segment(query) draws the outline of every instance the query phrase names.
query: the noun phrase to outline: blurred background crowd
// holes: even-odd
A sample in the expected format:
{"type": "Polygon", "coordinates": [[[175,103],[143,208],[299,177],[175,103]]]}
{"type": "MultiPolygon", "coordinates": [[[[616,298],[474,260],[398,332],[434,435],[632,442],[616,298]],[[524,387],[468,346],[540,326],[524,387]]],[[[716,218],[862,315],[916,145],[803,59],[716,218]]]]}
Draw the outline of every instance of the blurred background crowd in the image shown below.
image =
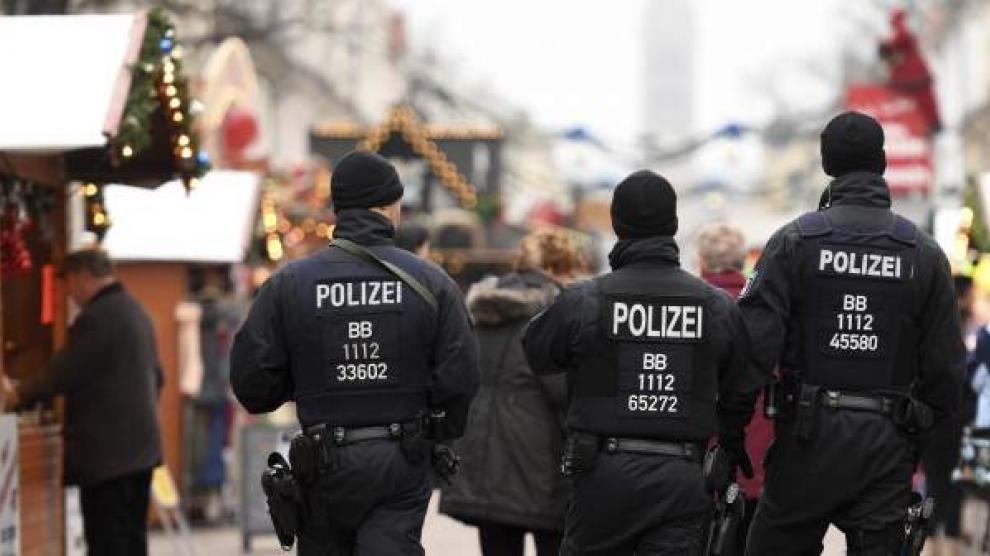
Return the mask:
{"type": "MultiPolygon", "coordinates": [[[[333,164],[353,148],[373,150],[395,162],[406,188],[400,243],[439,264],[462,286],[476,321],[496,325],[508,314],[533,314],[557,287],[608,268],[606,256],[614,241],[608,210],[612,187],[631,170],[648,167],[667,176],[679,194],[682,264],[737,294],[772,229],[817,205],[827,178],[821,171],[818,136],[827,119],[844,108],[869,112],[884,125],[894,207],[936,237],[953,264],[972,358],[967,407],[951,430],[942,431],[919,482],[961,499],[960,480],[978,494],[990,477],[990,453],[980,457],[981,440],[961,431],[964,424],[990,428],[990,212],[990,0],[820,1],[634,0],[629,2],[436,0],[0,0],[0,212],[4,374],[25,379],[43,367],[64,334],[65,312],[52,266],[64,252],[98,241],[115,261],[119,278],[152,316],[165,383],[159,407],[165,459],[174,481],[177,507],[196,524],[240,524],[245,547],[268,527],[255,479],[266,451],[279,445],[296,422],[291,406],[265,419],[248,417],[231,399],[228,381],[230,344],[255,291],[282,263],[324,248],[335,224],[328,203],[333,164]],[[94,117],[102,123],[107,106],[90,99],[101,91],[116,101],[114,131],[89,143],[64,137],[94,117]],[[129,52],[129,85],[113,86],[121,51],[129,52]],[[45,50],[44,67],[23,63],[33,47],[45,50]],[[14,15],[57,15],[33,28],[14,15]],[[535,297],[505,295],[504,288],[536,291],[535,297]],[[122,20],[92,19],[91,14],[131,14],[122,20]],[[960,442],[974,455],[959,468],[960,442]]],[[[963,524],[948,502],[942,531],[979,551],[986,510],[972,498],[963,524]]],[[[22,485],[24,496],[61,489],[51,470],[22,485]]],[[[430,514],[426,549],[467,553],[430,532],[440,518],[430,514]]],[[[57,418],[58,408],[45,407],[19,419],[41,425],[57,418]]],[[[528,525],[530,530],[553,530],[551,514],[528,525]]],[[[444,511],[462,519],[455,492],[444,511]]],[[[560,385],[543,384],[547,400],[558,399],[560,385]]],[[[58,502],[49,510],[59,519],[73,508],[58,502]]],[[[22,537],[41,534],[22,519],[22,537]]],[[[483,343],[510,332],[480,332],[483,343]]]]}

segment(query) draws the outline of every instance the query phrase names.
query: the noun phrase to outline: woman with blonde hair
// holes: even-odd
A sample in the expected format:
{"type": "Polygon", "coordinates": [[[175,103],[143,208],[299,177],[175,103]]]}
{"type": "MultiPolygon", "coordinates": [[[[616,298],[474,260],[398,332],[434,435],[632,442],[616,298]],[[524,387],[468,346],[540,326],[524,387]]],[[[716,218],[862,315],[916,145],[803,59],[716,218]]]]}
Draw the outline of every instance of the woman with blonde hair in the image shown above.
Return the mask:
{"type": "Polygon", "coordinates": [[[560,452],[564,437],[561,414],[566,404],[566,387],[561,375],[551,382],[532,373],[522,351],[521,336],[528,321],[552,302],[560,288],[586,272],[585,247],[576,234],[556,227],[533,231],[521,241],[514,272],[500,277],[489,277],[471,287],[467,295],[468,310],[475,320],[480,352],[481,387],[471,406],[465,434],[454,446],[464,459],[459,473],[443,491],[439,511],[478,528],[482,552],[485,556],[522,556],[525,535],[532,532],[539,556],[553,556],[558,554],[566,499],[565,485],[558,472],[560,452]]]}

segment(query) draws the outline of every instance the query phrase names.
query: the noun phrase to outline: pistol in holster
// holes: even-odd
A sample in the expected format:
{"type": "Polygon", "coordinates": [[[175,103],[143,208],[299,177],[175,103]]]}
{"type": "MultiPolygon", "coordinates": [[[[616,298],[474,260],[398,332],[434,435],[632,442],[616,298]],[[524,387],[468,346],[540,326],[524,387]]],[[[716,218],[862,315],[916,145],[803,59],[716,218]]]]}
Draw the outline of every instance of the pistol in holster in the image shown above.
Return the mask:
{"type": "Polygon", "coordinates": [[[714,498],[714,511],[708,524],[704,556],[731,556],[742,553],[744,548],[739,543],[741,538],[738,529],[743,521],[745,513],[745,500],[732,474],[733,470],[728,454],[720,446],[713,446],[705,455],[702,471],[706,489],[714,498]]]}
{"type": "Polygon", "coordinates": [[[601,439],[596,435],[589,433],[577,431],[570,431],[565,441],[561,459],[560,471],[563,476],[568,477],[590,472],[594,470],[601,447],[601,439]]]}
{"type": "Polygon", "coordinates": [[[262,472],[261,483],[265,495],[270,516],[281,547],[285,550],[290,550],[301,527],[300,517],[302,502],[302,493],[298,482],[285,458],[278,451],[269,455],[266,469],[262,472]]]}
{"type": "Polygon", "coordinates": [[[906,536],[901,552],[901,556],[920,556],[927,538],[930,533],[931,521],[935,505],[934,497],[923,497],[917,493],[913,493],[911,505],[908,507],[905,526],[906,536]]]}

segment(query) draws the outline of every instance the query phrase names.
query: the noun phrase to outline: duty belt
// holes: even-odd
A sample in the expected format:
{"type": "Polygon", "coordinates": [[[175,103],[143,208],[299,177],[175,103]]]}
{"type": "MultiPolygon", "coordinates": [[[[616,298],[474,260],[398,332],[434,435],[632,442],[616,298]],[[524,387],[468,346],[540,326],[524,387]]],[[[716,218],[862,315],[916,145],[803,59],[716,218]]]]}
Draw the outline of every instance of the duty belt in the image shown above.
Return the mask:
{"type": "Polygon", "coordinates": [[[338,446],[371,440],[382,439],[393,439],[397,440],[408,434],[418,433],[420,428],[417,422],[412,421],[404,423],[393,423],[385,425],[380,425],[356,427],[348,427],[323,424],[312,426],[305,429],[305,433],[310,436],[326,438],[333,441],[338,446]]]}
{"type": "Polygon", "coordinates": [[[850,393],[833,390],[819,390],[820,404],[824,407],[831,409],[841,409],[879,413],[886,416],[891,416],[894,410],[895,402],[892,398],[883,396],[850,393]]]}
{"type": "Polygon", "coordinates": [[[628,438],[604,437],[602,441],[602,450],[608,453],[622,452],[652,455],[664,455],[684,458],[695,461],[701,461],[701,449],[697,444],[691,443],[628,438]]]}

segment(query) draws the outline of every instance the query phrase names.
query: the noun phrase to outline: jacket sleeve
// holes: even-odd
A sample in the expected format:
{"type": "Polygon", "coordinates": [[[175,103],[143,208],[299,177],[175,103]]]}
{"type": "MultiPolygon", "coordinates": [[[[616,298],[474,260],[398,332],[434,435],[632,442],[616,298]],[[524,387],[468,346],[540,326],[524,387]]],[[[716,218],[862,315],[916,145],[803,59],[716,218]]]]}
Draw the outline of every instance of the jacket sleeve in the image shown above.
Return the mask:
{"type": "Polygon", "coordinates": [[[719,365],[719,393],[717,406],[720,426],[719,434],[722,439],[740,439],[744,437],[745,428],[752,417],[759,391],[769,378],[749,372],[748,365],[750,358],[750,342],[747,330],[740,311],[734,304],[729,304],[727,308],[724,329],[728,335],[726,352],[719,365]]]}
{"type": "Polygon", "coordinates": [[[97,369],[105,351],[113,341],[110,337],[113,333],[108,327],[113,323],[102,322],[90,312],[84,310],[69,329],[65,345],[53,358],[48,372],[26,380],[18,389],[22,407],[31,405],[74,390],[85,380],[87,369],[97,369]]]}
{"type": "Polygon", "coordinates": [[[230,357],[230,379],[233,392],[242,405],[253,414],[273,411],[292,398],[293,386],[289,365],[290,358],[284,332],[282,305],[284,301],[280,292],[284,275],[280,272],[271,277],[260,289],[245,321],[235,336],[230,357]]]}
{"type": "Polygon", "coordinates": [[[580,343],[581,317],[584,306],[580,286],[573,286],[564,290],[551,305],[529,322],[523,336],[523,347],[529,366],[536,375],[545,375],[568,372],[575,368],[578,360],[577,347],[580,343]]]}
{"type": "Polygon", "coordinates": [[[742,383],[747,388],[760,388],[771,380],[773,371],[779,363],[785,345],[791,312],[793,247],[788,238],[789,226],[780,230],[768,241],[752,275],[739,299],[739,305],[750,341],[750,355],[746,370],[747,377],[742,383]]]}
{"type": "Polygon", "coordinates": [[[966,354],[963,342],[958,307],[948,261],[940,249],[935,248],[932,277],[927,294],[923,299],[919,323],[922,327],[918,345],[918,379],[915,386],[915,396],[932,408],[936,424],[953,415],[959,406],[962,382],[965,374],[966,354]]]}
{"type": "Polygon", "coordinates": [[[471,401],[477,391],[479,382],[478,357],[476,340],[473,329],[459,291],[454,283],[447,278],[443,286],[439,300],[440,310],[437,338],[433,347],[433,380],[430,390],[430,408],[445,410],[447,417],[446,437],[457,438],[463,435],[471,401]]]}

